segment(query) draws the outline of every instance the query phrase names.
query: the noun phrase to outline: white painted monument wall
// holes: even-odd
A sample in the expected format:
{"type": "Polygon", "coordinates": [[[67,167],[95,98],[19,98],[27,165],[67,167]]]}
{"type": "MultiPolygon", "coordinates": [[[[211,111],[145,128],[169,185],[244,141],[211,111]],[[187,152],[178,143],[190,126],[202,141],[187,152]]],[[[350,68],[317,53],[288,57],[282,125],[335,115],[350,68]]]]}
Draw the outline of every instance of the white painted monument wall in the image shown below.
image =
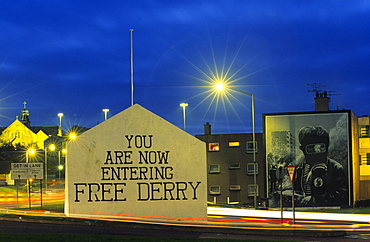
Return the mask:
{"type": "Polygon", "coordinates": [[[67,147],[65,212],[67,216],[104,217],[109,217],[113,214],[118,215],[142,215],[168,217],[206,218],[207,214],[207,184],[206,151],[205,143],[199,140],[137,104],[136,104],[82,134],[76,140],[68,142],[67,147]]]}

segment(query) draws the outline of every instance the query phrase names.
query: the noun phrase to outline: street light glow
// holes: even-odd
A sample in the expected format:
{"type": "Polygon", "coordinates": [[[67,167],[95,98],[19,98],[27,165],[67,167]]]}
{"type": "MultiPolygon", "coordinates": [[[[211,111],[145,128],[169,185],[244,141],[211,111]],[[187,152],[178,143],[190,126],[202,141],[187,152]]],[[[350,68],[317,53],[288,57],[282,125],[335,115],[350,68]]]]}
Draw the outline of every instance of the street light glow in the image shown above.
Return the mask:
{"type": "Polygon", "coordinates": [[[188,105],[188,103],[180,103],[180,107],[187,107],[188,105]]]}
{"type": "MultiPolygon", "coordinates": [[[[250,107],[246,105],[243,98],[238,98],[240,93],[237,89],[241,88],[245,89],[245,88],[249,89],[248,85],[242,84],[235,84],[246,79],[250,74],[244,75],[241,73],[245,66],[241,68],[237,69],[233,66],[236,63],[233,61],[229,64],[224,60],[221,66],[213,57],[213,63],[206,63],[206,68],[202,69],[194,64],[192,64],[194,67],[202,76],[189,75],[199,81],[203,82],[204,85],[199,87],[207,89],[201,93],[197,94],[194,98],[205,95],[203,99],[199,101],[197,105],[193,109],[193,110],[205,103],[208,106],[204,113],[204,118],[212,110],[214,110],[213,119],[213,123],[217,123],[217,115],[226,115],[228,122],[238,122],[247,128],[244,117],[238,110],[237,106],[241,106],[243,108],[250,109],[250,107]],[[236,118],[231,119],[232,115],[233,114],[236,118]]],[[[232,59],[236,60],[236,56],[232,59]]]]}
{"type": "Polygon", "coordinates": [[[68,135],[69,140],[75,140],[77,137],[77,133],[75,132],[70,132],[68,135]]]}
{"type": "Polygon", "coordinates": [[[55,144],[50,144],[49,147],[50,152],[51,151],[55,151],[56,147],[55,144]]]}
{"type": "Polygon", "coordinates": [[[37,153],[36,149],[32,146],[28,147],[25,153],[26,159],[26,163],[28,163],[29,162],[31,157],[37,158],[37,153]]]}
{"type": "Polygon", "coordinates": [[[224,88],[224,84],[222,83],[217,83],[215,86],[218,91],[222,91],[224,88]]]}
{"type": "Polygon", "coordinates": [[[27,151],[30,156],[31,154],[31,156],[35,154],[35,149],[31,148],[29,148],[28,151],[27,151]]]}

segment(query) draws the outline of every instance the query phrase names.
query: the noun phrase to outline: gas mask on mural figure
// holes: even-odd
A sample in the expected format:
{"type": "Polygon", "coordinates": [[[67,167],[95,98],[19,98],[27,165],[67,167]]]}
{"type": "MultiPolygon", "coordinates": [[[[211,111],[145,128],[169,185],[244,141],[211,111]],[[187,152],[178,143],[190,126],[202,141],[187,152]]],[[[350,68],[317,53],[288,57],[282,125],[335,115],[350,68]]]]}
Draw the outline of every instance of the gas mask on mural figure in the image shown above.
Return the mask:
{"type": "Polygon", "coordinates": [[[300,148],[304,154],[306,162],[307,163],[312,167],[316,165],[321,164],[326,166],[327,163],[328,151],[329,140],[325,137],[314,136],[310,136],[303,139],[300,148]]]}
{"type": "Polygon", "coordinates": [[[307,169],[305,173],[307,175],[303,178],[309,187],[310,192],[314,194],[321,194],[324,190],[326,179],[327,169],[328,141],[322,137],[313,136],[305,139],[301,147],[300,147],[303,152],[305,156],[306,164],[305,169],[307,169]]]}
{"type": "Polygon", "coordinates": [[[327,153],[327,148],[325,143],[313,143],[305,145],[304,149],[305,159],[306,157],[306,162],[312,166],[316,165],[317,164],[326,164],[327,157],[328,151],[327,153]]]}

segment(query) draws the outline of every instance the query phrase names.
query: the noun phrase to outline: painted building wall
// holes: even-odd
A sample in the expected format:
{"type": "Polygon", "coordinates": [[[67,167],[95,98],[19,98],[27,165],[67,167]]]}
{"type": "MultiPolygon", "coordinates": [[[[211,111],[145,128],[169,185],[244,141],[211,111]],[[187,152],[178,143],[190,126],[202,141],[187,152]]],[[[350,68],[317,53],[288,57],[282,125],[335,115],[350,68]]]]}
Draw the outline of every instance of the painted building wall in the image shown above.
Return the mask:
{"type": "Polygon", "coordinates": [[[292,196],[292,184],[287,174],[283,174],[283,178],[281,182],[268,175],[280,168],[285,171],[287,166],[297,166],[296,174],[294,182],[294,192],[295,206],[351,206],[357,198],[358,187],[356,181],[358,178],[358,167],[356,163],[358,159],[355,152],[358,148],[355,137],[357,134],[354,122],[356,119],[352,112],[348,111],[327,111],[329,112],[301,113],[286,113],[264,114],[264,131],[265,137],[266,159],[268,169],[266,172],[269,202],[271,207],[278,207],[280,203],[280,194],[283,190],[283,206],[291,206],[292,196]],[[296,150],[293,152],[285,146],[281,146],[274,139],[274,133],[283,131],[290,132],[294,138],[296,150]]]}
{"type": "Polygon", "coordinates": [[[159,216],[169,218],[189,217],[198,218],[205,218],[207,214],[207,191],[205,143],[199,140],[137,104],[136,104],[82,134],[76,140],[67,142],[66,186],[65,213],[69,216],[80,216],[93,217],[98,216],[109,217],[113,214],[118,216],[127,215],[159,216]]]}
{"type": "Polygon", "coordinates": [[[360,169],[359,194],[359,199],[370,199],[370,116],[364,116],[362,117],[358,117],[358,126],[359,148],[359,165],[360,169]]]}

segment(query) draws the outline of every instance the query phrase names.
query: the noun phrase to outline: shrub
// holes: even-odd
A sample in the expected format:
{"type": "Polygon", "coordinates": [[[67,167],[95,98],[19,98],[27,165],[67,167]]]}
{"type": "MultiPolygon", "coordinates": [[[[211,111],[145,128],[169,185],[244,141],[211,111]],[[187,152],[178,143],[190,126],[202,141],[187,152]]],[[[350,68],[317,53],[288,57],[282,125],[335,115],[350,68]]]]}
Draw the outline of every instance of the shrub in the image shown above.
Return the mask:
{"type": "Polygon", "coordinates": [[[357,200],[355,203],[355,207],[359,208],[362,207],[370,207],[370,199],[364,199],[360,200],[357,200]]]}

